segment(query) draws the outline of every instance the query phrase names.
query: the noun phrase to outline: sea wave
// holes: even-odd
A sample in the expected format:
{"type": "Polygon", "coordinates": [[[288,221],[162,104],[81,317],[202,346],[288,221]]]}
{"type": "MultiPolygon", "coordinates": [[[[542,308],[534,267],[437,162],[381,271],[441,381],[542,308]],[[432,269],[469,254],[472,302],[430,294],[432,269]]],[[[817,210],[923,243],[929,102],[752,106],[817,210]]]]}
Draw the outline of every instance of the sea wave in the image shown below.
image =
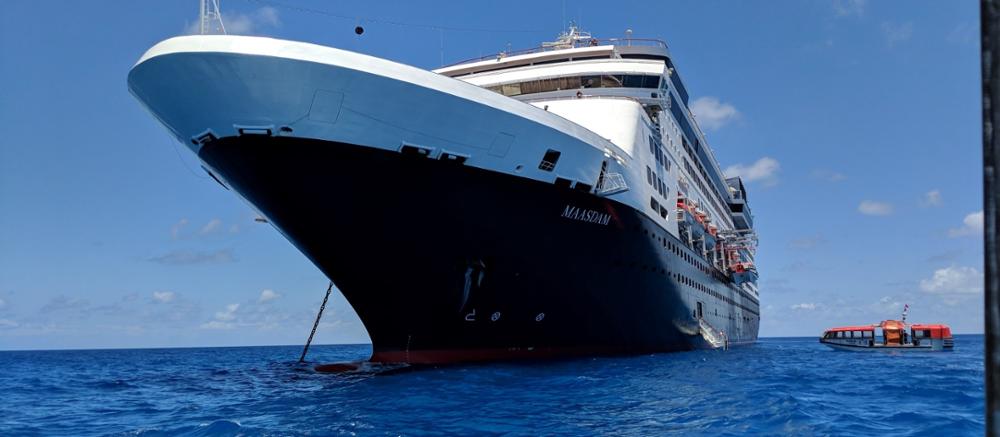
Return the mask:
{"type": "MultiPolygon", "coordinates": [[[[342,374],[316,373],[311,366],[296,363],[298,347],[279,347],[19,352],[0,352],[0,393],[0,435],[106,435],[169,436],[506,434],[511,435],[657,435],[673,433],[687,435],[981,435],[984,431],[983,336],[958,336],[955,352],[900,354],[833,351],[810,339],[765,339],[752,346],[726,351],[699,351],[626,357],[604,357],[558,361],[419,368],[367,366],[342,374]]],[[[350,362],[367,358],[371,346],[314,346],[311,357],[318,362],[350,362]]]]}

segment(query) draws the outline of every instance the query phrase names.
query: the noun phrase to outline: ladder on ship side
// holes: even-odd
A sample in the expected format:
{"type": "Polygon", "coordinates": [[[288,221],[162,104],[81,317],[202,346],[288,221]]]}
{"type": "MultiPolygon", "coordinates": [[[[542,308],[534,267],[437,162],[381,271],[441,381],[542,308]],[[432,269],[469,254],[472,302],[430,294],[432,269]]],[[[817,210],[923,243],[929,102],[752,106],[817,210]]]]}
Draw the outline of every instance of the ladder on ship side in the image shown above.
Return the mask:
{"type": "Polygon", "coordinates": [[[703,339],[714,348],[719,349],[728,350],[729,346],[728,336],[722,331],[720,331],[715,328],[704,319],[700,317],[699,321],[700,333],[703,339]]]}

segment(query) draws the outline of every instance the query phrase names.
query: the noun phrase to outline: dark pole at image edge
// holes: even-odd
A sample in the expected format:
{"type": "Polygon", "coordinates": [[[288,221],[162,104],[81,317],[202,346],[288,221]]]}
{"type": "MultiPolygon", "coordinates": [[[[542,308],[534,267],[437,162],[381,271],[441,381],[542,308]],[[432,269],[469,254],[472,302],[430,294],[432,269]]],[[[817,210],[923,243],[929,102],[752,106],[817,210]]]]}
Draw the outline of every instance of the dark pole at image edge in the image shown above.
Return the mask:
{"type": "Polygon", "coordinates": [[[985,286],[984,290],[985,308],[985,361],[986,435],[993,436],[1000,435],[1000,412],[998,408],[998,396],[1000,392],[1000,377],[998,373],[1000,362],[1000,349],[997,336],[1000,332],[1000,312],[996,306],[1000,301],[1000,254],[997,250],[998,223],[997,218],[997,206],[1000,202],[1000,175],[997,171],[1000,167],[1000,124],[1000,60],[994,50],[1000,47],[1000,13],[997,0],[980,0],[981,33],[981,59],[983,99],[983,163],[984,197],[984,266],[985,286]]]}

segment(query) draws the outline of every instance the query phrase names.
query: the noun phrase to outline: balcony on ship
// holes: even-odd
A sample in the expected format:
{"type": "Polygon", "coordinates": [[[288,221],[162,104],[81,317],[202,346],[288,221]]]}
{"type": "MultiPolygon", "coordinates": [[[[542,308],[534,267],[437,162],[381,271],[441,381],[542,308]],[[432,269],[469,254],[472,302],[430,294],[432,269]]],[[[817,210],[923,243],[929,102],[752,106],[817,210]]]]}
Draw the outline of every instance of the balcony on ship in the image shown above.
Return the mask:
{"type": "Polygon", "coordinates": [[[725,179],[729,187],[730,197],[728,204],[730,211],[730,215],[737,230],[748,230],[753,228],[753,216],[749,205],[746,198],[746,191],[741,179],[737,177],[725,179]]]}

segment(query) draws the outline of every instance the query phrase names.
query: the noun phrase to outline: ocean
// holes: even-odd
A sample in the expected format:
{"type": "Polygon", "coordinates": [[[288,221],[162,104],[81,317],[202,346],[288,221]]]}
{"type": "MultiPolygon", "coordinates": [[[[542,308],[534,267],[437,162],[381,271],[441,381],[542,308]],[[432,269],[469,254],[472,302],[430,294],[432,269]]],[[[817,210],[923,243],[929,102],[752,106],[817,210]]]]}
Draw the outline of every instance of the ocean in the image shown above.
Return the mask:
{"type": "MultiPolygon", "coordinates": [[[[959,335],[953,352],[900,354],[834,351],[817,343],[816,338],[767,338],[752,346],[723,351],[703,351],[623,357],[605,357],[525,363],[505,363],[362,372],[354,374],[321,374],[297,363],[300,346],[0,352],[0,435],[256,436],[273,435],[733,435],[982,435],[984,431],[984,354],[983,335],[959,335]]],[[[313,346],[308,357],[315,364],[368,358],[369,345],[313,346]]]]}

